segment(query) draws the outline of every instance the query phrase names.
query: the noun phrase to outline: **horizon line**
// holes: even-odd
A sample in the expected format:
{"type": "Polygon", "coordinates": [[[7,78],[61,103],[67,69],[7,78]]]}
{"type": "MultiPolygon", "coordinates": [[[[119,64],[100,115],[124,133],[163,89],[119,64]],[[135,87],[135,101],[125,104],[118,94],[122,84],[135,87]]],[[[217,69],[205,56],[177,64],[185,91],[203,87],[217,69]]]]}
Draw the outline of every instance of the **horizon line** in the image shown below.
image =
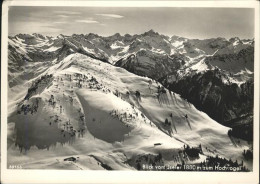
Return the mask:
{"type": "Polygon", "coordinates": [[[151,31],[155,33],[160,35],[161,36],[166,36],[170,38],[175,36],[178,37],[186,39],[195,40],[215,39],[221,38],[223,39],[230,40],[232,38],[239,38],[241,40],[254,40],[255,38],[256,37],[248,38],[242,38],[238,36],[233,36],[229,38],[225,37],[220,37],[222,36],[216,37],[211,37],[197,38],[193,38],[185,36],[174,35],[162,34],[156,31],[153,30],[155,29],[151,29],[142,33],[136,33],[132,34],[128,33],[121,34],[123,33],[115,32],[114,34],[110,35],[104,35],[91,32],[87,33],[73,33],[70,35],[62,34],[62,33],[55,35],[39,33],[36,32],[32,33],[24,33],[8,34],[8,37],[14,37],[20,34],[29,34],[27,35],[39,34],[45,36],[54,37],[58,37],[60,35],[66,36],[81,35],[87,35],[92,34],[97,35],[104,38],[107,38],[115,35],[118,34],[121,36],[125,36],[128,35],[133,36],[138,35],[136,36],[141,35],[147,33],[151,31]]]}

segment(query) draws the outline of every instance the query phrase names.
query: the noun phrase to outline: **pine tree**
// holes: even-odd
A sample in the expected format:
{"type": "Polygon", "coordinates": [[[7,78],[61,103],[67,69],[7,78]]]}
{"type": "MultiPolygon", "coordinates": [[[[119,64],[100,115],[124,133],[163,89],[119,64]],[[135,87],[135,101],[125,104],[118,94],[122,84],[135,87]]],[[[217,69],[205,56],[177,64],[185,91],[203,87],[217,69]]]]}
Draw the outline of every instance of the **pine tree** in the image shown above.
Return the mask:
{"type": "Polygon", "coordinates": [[[169,123],[168,119],[166,117],[165,122],[165,124],[168,125],[169,123]]]}
{"type": "Polygon", "coordinates": [[[137,165],[137,170],[141,170],[141,166],[139,162],[137,165]]]}

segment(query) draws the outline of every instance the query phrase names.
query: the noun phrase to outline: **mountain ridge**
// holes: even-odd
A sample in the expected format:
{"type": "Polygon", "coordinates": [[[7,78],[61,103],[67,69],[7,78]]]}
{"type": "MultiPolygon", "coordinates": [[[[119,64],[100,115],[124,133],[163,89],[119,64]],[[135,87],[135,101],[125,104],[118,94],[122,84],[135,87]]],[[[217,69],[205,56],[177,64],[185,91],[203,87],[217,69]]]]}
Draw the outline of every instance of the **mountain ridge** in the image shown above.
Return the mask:
{"type": "MultiPolygon", "coordinates": [[[[19,79],[23,74],[18,74],[16,77],[15,71],[20,71],[27,63],[40,61],[39,65],[57,63],[61,61],[68,56],[75,53],[83,54],[118,67],[124,68],[130,72],[142,76],[146,76],[161,82],[164,86],[173,90],[186,98],[193,104],[194,100],[189,95],[188,89],[201,85],[197,80],[192,83],[181,90],[180,84],[184,85],[189,78],[198,75],[202,78],[206,76],[209,71],[218,71],[219,76],[215,76],[207,81],[208,85],[212,84],[212,81],[220,79],[222,84],[219,86],[227,86],[237,85],[239,90],[242,85],[253,79],[254,61],[254,39],[241,39],[234,37],[228,40],[220,37],[201,40],[199,39],[189,39],[177,36],[166,36],[152,30],[150,30],[144,33],[131,35],[129,34],[122,35],[116,32],[114,35],[103,37],[93,33],[85,34],[75,34],[68,36],[61,34],[55,38],[46,36],[39,34],[19,34],[13,37],[9,37],[9,43],[10,79],[9,84],[16,84],[19,79]],[[177,90],[176,86],[179,86],[177,90]]],[[[231,117],[237,120],[244,115],[235,112],[236,115],[229,115],[225,121],[229,121],[231,117]]],[[[216,94],[215,88],[209,88],[208,92],[203,93],[205,99],[210,97],[209,93],[216,94]]],[[[212,113],[206,109],[203,104],[197,104],[197,108],[201,109],[208,114],[212,113]]],[[[194,98],[199,100],[201,91],[197,91],[194,98]]],[[[224,122],[222,120],[215,118],[220,123],[224,122]]],[[[252,99],[249,99],[249,104],[252,104],[252,99]]],[[[232,106],[232,112],[237,111],[232,106]]]]}
{"type": "Polygon", "coordinates": [[[245,40],[241,41],[237,38],[229,40],[220,38],[204,40],[190,39],[173,36],[164,36],[152,30],[139,35],[123,35],[117,34],[107,37],[103,37],[93,33],[67,36],[62,34],[54,38],[38,34],[9,37],[8,54],[8,164],[20,165],[24,168],[67,169],[116,170],[148,170],[142,165],[160,166],[164,164],[184,167],[184,163],[199,166],[212,167],[216,165],[237,167],[241,166],[241,171],[247,171],[252,170],[252,143],[253,128],[252,113],[254,78],[253,64],[254,40],[245,40]]]}

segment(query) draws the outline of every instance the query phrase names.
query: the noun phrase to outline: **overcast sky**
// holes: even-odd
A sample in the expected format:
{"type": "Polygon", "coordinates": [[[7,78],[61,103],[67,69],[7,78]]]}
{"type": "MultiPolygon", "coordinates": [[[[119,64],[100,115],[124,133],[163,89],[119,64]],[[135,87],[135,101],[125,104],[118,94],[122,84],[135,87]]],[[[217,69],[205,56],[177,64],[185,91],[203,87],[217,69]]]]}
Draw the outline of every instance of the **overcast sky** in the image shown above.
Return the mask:
{"type": "Polygon", "coordinates": [[[70,35],[74,33],[81,34],[95,33],[100,35],[107,36],[119,33],[123,35],[127,33],[132,34],[139,34],[152,29],[157,32],[170,36],[174,35],[192,38],[197,38],[201,39],[205,38],[222,37],[228,38],[237,36],[241,38],[254,38],[254,9],[234,8],[178,8],[174,7],[168,8],[143,8],[139,7],[131,8],[123,8],[119,7],[115,8],[87,7],[9,7],[9,35],[21,33],[38,33],[55,36],[61,34],[70,35]]]}

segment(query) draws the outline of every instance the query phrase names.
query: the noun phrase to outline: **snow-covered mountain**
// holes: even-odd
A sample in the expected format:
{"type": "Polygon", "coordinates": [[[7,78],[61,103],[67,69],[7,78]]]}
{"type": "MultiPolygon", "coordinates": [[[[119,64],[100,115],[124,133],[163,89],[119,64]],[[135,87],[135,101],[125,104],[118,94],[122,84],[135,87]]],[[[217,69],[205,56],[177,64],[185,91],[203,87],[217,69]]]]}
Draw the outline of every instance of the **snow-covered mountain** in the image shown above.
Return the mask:
{"type": "MultiPolygon", "coordinates": [[[[98,57],[97,59],[108,61],[112,64],[116,63],[117,61],[126,59],[133,55],[137,55],[137,59],[143,56],[142,53],[138,58],[138,52],[147,53],[148,56],[158,55],[162,57],[168,56],[168,58],[182,57],[187,65],[193,63],[199,59],[212,58],[207,61],[217,60],[217,57],[229,55],[235,57],[234,54],[238,54],[243,55],[244,52],[249,52],[251,53],[254,47],[254,40],[241,40],[236,37],[229,40],[222,38],[204,39],[206,40],[191,39],[175,36],[169,37],[150,30],[149,31],[139,35],[131,35],[127,34],[123,36],[116,34],[108,37],[104,37],[91,33],[84,35],[83,34],[79,35],[74,34],[71,36],[60,35],[56,37],[48,37],[38,34],[19,34],[9,38],[9,47],[20,47],[20,49],[16,51],[23,55],[29,61],[35,60],[40,61],[43,59],[48,60],[55,58],[63,53],[59,53],[65,44],[70,50],[70,52],[81,52],[85,54],[88,54],[92,57],[98,57]]],[[[153,59],[146,64],[152,64],[157,63],[153,59]]],[[[249,70],[252,70],[252,63],[247,65],[249,70]]],[[[219,67],[219,65],[210,62],[211,65],[219,67]]],[[[246,59],[251,61],[251,57],[246,59]]]]}
{"type": "Polygon", "coordinates": [[[253,40],[240,40],[236,38],[228,40],[222,38],[202,40],[193,40],[175,36],[171,37],[165,36],[151,30],[143,34],[137,35],[123,35],[117,34],[107,37],[102,37],[95,34],[49,37],[38,34],[20,34],[9,38],[8,61],[8,81],[9,85],[8,112],[8,164],[20,165],[25,168],[49,169],[47,168],[67,169],[147,170],[146,166],[152,166],[155,171],[155,166],[170,165],[176,167],[171,170],[183,169],[183,164],[194,164],[198,166],[213,166],[217,163],[227,166],[238,167],[243,160],[241,170],[252,169],[252,161],[251,157],[252,145],[250,141],[237,138],[237,130],[221,125],[217,118],[212,117],[219,109],[210,113],[202,108],[197,109],[198,104],[191,100],[199,94],[203,105],[207,106],[213,98],[220,108],[224,106],[231,115],[224,114],[226,119],[232,124],[235,119],[245,117],[250,119],[253,78],[253,40]],[[219,90],[223,90],[227,94],[235,91],[237,95],[228,104],[224,104],[219,90]],[[238,109],[239,105],[235,102],[241,98],[246,105],[247,109],[238,109]],[[199,81],[197,87],[189,86],[199,81]],[[233,70],[228,70],[232,65],[237,67],[233,70]],[[229,67],[221,62],[229,62],[229,67]],[[186,93],[187,88],[193,93],[186,93]],[[229,53],[225,52],[228,47],[229,53]]]}

